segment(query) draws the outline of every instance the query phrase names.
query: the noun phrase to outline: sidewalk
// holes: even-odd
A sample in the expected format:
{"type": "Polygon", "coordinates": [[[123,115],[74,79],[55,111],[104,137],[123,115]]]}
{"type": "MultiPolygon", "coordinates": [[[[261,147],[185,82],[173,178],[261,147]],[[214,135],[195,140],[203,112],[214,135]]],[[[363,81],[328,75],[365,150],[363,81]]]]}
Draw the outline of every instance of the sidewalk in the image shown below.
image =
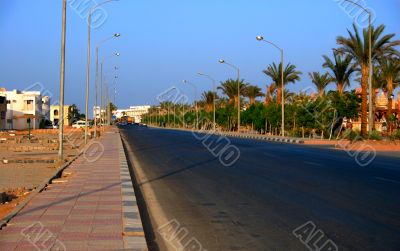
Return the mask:
{"type": "Polygon", "coordinates": [[[129,172],[118,129],[113,128],[100,139],[99,144],[95,143],[86,154],[82,155],[63,172],[67,177],[56,180],[43,191],[35,196],[0,232],[0,250],[120,250],[147,250],[143,229],[129,172]],[[96,155],[101,157],[96,160],[96,155]]]}

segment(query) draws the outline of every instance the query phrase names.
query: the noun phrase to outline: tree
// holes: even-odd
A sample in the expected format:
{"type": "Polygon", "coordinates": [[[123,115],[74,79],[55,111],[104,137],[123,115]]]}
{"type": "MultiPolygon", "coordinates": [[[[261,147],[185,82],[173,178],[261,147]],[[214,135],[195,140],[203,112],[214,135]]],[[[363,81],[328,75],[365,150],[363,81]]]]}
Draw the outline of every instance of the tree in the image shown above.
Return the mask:
{"type": "MultiPolygon", "coordinates": [[[[282,70],[281,63],[277,66],[274,62],[273,64],[268,66],[266,70],[263,71],[263,73],[270,77],[273,80],[277,87],[277,103],[280,104],[281,102],[282,89],[281,82],[282,84],[281,77],[282,70]]],[[[296,70],[296,66],[289,63],[285,68],[283,72],[284,84],[285,85],[289,83],[296,83],[294,82],[301,80],[300,76],[302,72],[296,70]]]]}
{"type": "Polygon", "coordinates": [[[337,89],[340,95],[343,95],[344,91],[346,87],[350,86],[350,78],[352,74],[355,70],[355,68],[352,62],[353,57],[350,55],[341,56],[335,49],[333,53],[334,61],[334,63],[328,56],[324,55],[323,57],[325,61],[323,65],[324,68],[328,68],[331,72],[331,76],[336,83],[337,89]]]}
{"type": "Polygon", "coordinates": [[[251,85],[250,85],[246,87],[244,94],[248,99],[249,97],[249,102],[250,106],[254,104],[257,97],[259,97],[263,96],[263,94],[260,87],[251,85]]]}
{"type": "Polygon", "coordinates": [[[317,88],[319,97],[323,97],[325,93],[325,89],[333,80],[329,73],[322,74],[322,75],[318,72],[311,72],[313,73],[309,73],[310,78],[317,88]]]}
{"type": "Polygon", "coordinates": [[[267,87],[265,97],[265,103],[264,101],[265,106],[268,106],[272,101],[273,103],[274,98],[274,94],[275,94],[277,88],[275,83],[273,83],[268,86],[267,87]]]}
{"type": "MultiPolygon", "coordinates": [[[[218,87],[218,89],[222,90],[223,93],[228,96],[229,100],[229,103],[233,104],[236,106],[237,106],[238,96],[238,84],[237,80],[229,79],[224,82],[221,82],[221,86],[218,87]]],[[[245,90],[248,85],[248,84],[243,81],[245,80],[240,80],[239,86],[240,92],[241,95],[245,93],[245,90]]]]}
{"type": "Polygon", "coordinates": [[[381,81],[384,85],[387,90],[388,101],[388,108],[387,117],[391,116],[392,114],[392,106],[393,102],[392,97],[394,89],[395,89],[400,82],[400,61],[398,58],[386,57],[388,58],[383,58],[379,60],[379,67],[380,65],[379,73],[378,75],[381,81]]]}
{"type": "MultiPolygon", "coordinates": [[[[347,55],[351,55],[360,67],[361,75],[361,84],[362,92],[361,96],[362,100],[361,107],[361,134],[366,137],[367,133],[367,105],[369,66],[369,36],[370,32],[367,28],[363,30],[362,37],[357,27],[354,23],[353,25],[354,33],[348,30],[349,39],[342,36],[337,37],[337,43],[342,46],[338,51],[347,55]]],[[[394,54],[398,54],[394,47],[400,44],[399,40],[391,41],[395,34],[382,35],[386,26],[381,25],[376,28],[372,27],[372,34],[371,32],[372,42],[371,46],[372,48],[371,54],[374,61],[381,57],[394,54]]]]}
{"type": "Polygon", "coordinates": [[[206,91],[208,92],[203,92],[202,97],[204,102],[206,106],[206,112],[211,112],[213,111],[214,97],[217,98],[217,96],[214,92],[210,91],[206,91]]]}

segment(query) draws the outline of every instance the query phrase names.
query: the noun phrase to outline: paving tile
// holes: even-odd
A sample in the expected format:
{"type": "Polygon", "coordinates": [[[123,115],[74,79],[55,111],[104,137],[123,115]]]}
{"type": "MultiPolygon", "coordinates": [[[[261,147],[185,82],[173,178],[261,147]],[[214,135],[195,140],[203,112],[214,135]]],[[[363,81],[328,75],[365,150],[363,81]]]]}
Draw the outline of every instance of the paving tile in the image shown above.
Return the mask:
{"type": "MultiPolygon", "coordinates": [[[[68,183],[52,184],[44,191],[36,195],[26,207],[10,223],[7,227],[0,231],[0,250],[74,250],[134,250],[135,242],[140,246],[146,242],[144,238],[133,239],[122,236],[125,221],[123,217],[133,218],[137,216],[136,201],[129,172],[120,139],[113,134],[107,134],[101,139],[106,149],[102,157],[96,163],[89,163],[81,156],[67,168],[72,174],[68,179],[68,183]],[[26,239],[22,231],[34,223],[38,223],[41,231],[46,231],[51,237],[50,241],[45,243],[46,247],[37,247],[26,239]],[[126,205],[130,208],[122,208],[126,205]]],[[[136,222],[129,227],[141,230],[141,222],[136,222]]]]}

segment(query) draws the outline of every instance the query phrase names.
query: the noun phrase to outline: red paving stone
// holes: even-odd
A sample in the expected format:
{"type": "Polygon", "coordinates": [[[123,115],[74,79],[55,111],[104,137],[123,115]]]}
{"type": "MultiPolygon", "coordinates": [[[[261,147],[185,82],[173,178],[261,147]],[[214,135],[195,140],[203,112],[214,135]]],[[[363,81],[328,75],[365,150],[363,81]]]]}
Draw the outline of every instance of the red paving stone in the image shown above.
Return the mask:
{"type": "Polygon", "coordinates": [[[48,189],[36,195],[20,213],[9,222],[8,226],[0,230],[0,250],[37,250],[35,246],[24,236],[35,233],[29,233],[25,228],[36,223],[40,224],[35,227],[35,231],[51,233],[51,241],[59,241],[65,246],[67,250],[120,249],[124,247],[123,238],[122,201],[118,141],[115,134],[105,134],[101,141],[105,148],[105,152],[102,158],[93,163],[88,163],[83,157],[79,158],[66,169],[71,175],[66,178],[68,183],[50,184],[48,189]],[[5,238],[11,238],[19,241],[9,241],[5,238]]]}

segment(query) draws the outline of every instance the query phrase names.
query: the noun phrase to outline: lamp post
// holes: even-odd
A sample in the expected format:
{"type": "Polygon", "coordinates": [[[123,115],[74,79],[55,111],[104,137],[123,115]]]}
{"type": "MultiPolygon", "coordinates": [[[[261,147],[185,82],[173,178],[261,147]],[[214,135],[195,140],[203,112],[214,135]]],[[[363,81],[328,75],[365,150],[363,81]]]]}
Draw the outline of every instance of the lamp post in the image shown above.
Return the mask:
{"type": "Polygon", "coordinates": [[[281,95],[282,102],[281,113],[282,113],[281,120],[281,133],[284,138],[285,134],[285,109],[284,86],[284,50],[275,44],[269,41],[265,40],[263,36],[258,36],[255,38],[259,41],[262,41],[270,44],[276,48],[281,52],[281,70],[281,95]]]}
{"type": "Polygon", "coordinates": [[[88,111],[89,91],[90,71],[90,49],[91,42],[90,44],[91,32],[91,20],[94,9],[95,10],[101,6],[109,2],[115,1],[119,1],[117,0],[107,0],[103,2],[96,5],[89,9],[88,20],[88,28],[87,55],[86,84],[86,88],[85,109],[85,138],[85,144],[87,143],[88,125],[88,111]]]}
{"type": "Polygon", "coordinates": [[[369,17],[369,68],[369,72],[368,83],[369,95],[368,99],[369,105],[369,119],[368,123],[370,132],[372,131],[374,122],[373,108],[372,99],[373,92],[372,83],[373,70],[372,57],[372,12],[366,8],[356,2],[349,0],[343,0],[357,6],[367,13],[369,17]]]}
{"type": "Polygon", "coordinates": [[[225,60],[221,59],[220,58],[219,63],[228,65],[229,66],[233,68],[237,71],[237,81],[238,97],[238,101],[237,106],[238,104],[238,112],[237,110],[238,116],[238,134],[240,131],[240,121],[241,123],[240,114],[240,69],[234,65],[226,62],[225,60]]]}
{"type": "Polygon", "coordinates": [[[183,80],[183,81],[184,84],[188,84],[192,86],[194,90],[195,105],[196,119],[196,129],[198,129],[199,123],[198,107],[197,102],[197,87],[192,83],[186,80],[183,80]]]}
{"type": "MultiPolygon", "coordinates": [[[[95,106],[94,104],[96,111],[94,121],[94,136],[96,139],[97,135],[97,108],[98,90],[98,66],[99,50],[100,46],[107,41],[111,40],[111,39],[120,37],[120,33],[117,33],[112,36],[104,39],[97,44],[96,49],[96,70],[95,89],[95,106]]],[[[100,112],[101,114],[101,110],[100,108],[100,112]]]]}
{"type": "MultiPolygon", "coordinates": [[[[100,92],[101,100],[104,100],[104,103],[106,102],[103,98],[103,69],[103,65],[105,61],[106,60],[114,56],[120,56],[120,53],[117,52],[105,58],[101,61],[100,68],[100,92]]],[[[100,110],[100,124],[102,121],[102,105],[101,103],[100,110]]],[[[103,101],[101,101],[102,103],[103,103],[103,101]]],[[[105,108],[106,110],[106,105],[105,108]]]]}
{"type": "Polygon", "coordinates": [[[213,93],[213,130],[214,134],[216,130],[216,107],[215,103],[216,99],[216,83],[215,79],[214,79],[210,76],[206,74],[199,72],[198,75],[203,76],[211,80],[212,81],[213,93]]]}
{"type": "Polygon", "coordinates": [[[64,163],[63,156],[63,130],[64,120],[63,122],[64,114],[64,94],[65,72],[65,54],[66,32],[66,0],[63,0],[62,5],[62,26],[61,47],[61,53],[60,74],[60,105],[59,103],[60,110],[59,115],[60,113],[59,128],[59,147],[58,156],[60,163],[64,163]]]}

